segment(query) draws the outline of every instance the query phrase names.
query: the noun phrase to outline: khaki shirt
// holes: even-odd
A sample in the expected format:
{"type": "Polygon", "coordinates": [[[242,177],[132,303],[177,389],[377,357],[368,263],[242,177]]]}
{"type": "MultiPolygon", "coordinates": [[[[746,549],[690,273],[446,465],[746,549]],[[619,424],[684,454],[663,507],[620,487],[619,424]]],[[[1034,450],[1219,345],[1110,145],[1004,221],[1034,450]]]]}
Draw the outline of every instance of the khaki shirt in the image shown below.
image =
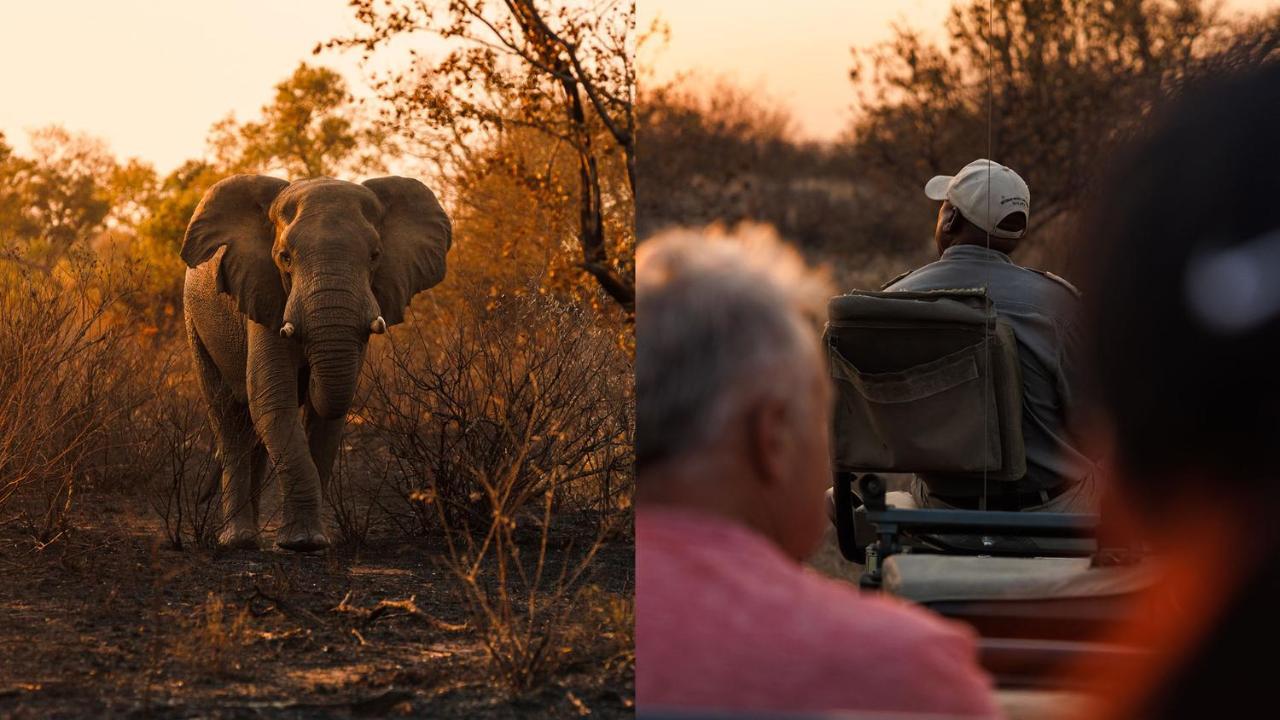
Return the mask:
{"type": "Polygon", "coordinates": [[[1081,336],[1078,324],[1079,292],[1063,279],[1014,264],[1006,254],[973,244],[948,247],[940,259],[891,282],[885,289],[919,291],[985,287],[998,315],[1011,326],[1017,341],[1023,380],[1023,429],[1028,475],[1017,487],[1020,492],[1047,490],[1087,477],[1094,464],[1079,450],[1080,442],[1068,428],[1068,420],[1078,401],[1077,348],[1081,336]]]}

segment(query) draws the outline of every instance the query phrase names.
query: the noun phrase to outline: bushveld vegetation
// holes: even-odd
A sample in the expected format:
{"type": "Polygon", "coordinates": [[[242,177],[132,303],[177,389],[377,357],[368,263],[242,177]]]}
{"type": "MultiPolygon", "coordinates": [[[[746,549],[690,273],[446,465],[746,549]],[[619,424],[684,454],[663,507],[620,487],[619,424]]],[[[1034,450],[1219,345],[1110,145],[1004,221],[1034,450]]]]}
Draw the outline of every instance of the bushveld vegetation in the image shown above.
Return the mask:
{"type": "MultiPolygon", "coordinates": [[[[368,36],[322,40],[321,45],[377,52],[392,37],[435,32],[457,47],[446,68],[471,85],[439,84],[443,70],[412,60],[359,103],[340,74],[302,62],[256,119],[225,118],[210,129],[207,153],[162,176],[142,160],[116,158],[102,141],[57,126],[38,130],[24,156],[0,136],[0,526],[5,572],[25,570],[63,588],[66,572],[89,584],[126,581],[148,597],[124,624],[155,624],[141,654],[150,674],[127,707],[181,703],[182,691],[163,684],[188,671],[241,679],[256,652],[316,654],[319,642],[384,647],[402,672],[370,681],[377,685],[486,688],[498,706],[471,703],[464,712],[493,711],[510,697],[548,711],[622,712],[630,705],[632,342],[634,77],[628,45],[634,10],[628,2],[552,12],[522,1],[499,9],[467,2],[385,8],[355,2],[355,14],[368,36]],[[236,172],[359,179],[392,172],[419,176],[438,193],[453,217],[455,240],[445,283],[419,297],[406,324],[373,340],[333,481],[324,491],[338,545],[321,566],[287,558],[262,571],[258,560],[223,556],[212,545],[220,527],[217,456],[186,345],[182,316],[183,263],[178,256],[187,219],[209,185],[236,172]],[[438,645],[445,636],[453,646],[440,657],[477,657],[460,665],[487,669],[477,678],[445,681],[422,668],[422,647],[438,645]],[[137,548],[123,569],[104,559],[100,578],[74,560],[128,543],[137,548]],[[349,566],[386,554],[387,585],[361,588],[349,566]],[[569,676],[590,676],[598,696],[575,695],[569,676]],[[123,508],[113,536],[102,519],[103,507],[123,508]],[[179,567],[158,552],[202,560],[179,567]],[[177,592],[179,638],[170,638],[177,592]],[[497,42],[511,52],[478,51],[497,42]],[[334,586],[312,591],[317,576],[334,586]],[[218,567],[233,581],[214,581],[218,567]]],[[[39,691],[17,661],[0,674],[0,698],[39,691]]],[[[370,701],[390,708],[413,702],[414,692],[388,691],[370,701]]],[[[307,693],[280,681],[276,694],[307,693]]],[[[268,482],[265,510],[271,514],[274,483],[268,482]]]]}
{"type": "Polygon", "coordinates": [[[991,155],[1026,177],[1034,195],[1029,240],[1018,259],[1072,278],[1075,223],[1093,185],[1116,148],[1136,130],[1156,103],[1195,79],[1275,58],[1280,51],[1280,12],[1231,17],[1209,0],[1124,0],[1110,3],[1064,0],[955,0],[943,28],[898,27],[890,40],[878,46],[853,49],[849,94],[855,105],[846,132],[832,142],[802,141],[785,106],[714,78],[686,77],[672,83],[641,85],[640,123],[644,144],[639,173],[643,187],[637,217],[641,239],[668,225],[750,221],[769,223],[815,258],[831,263],[846,287],[872,288],[930,259],[936,209],[920,192],[931,175],[952,173],[976,157],[991,155]]]}

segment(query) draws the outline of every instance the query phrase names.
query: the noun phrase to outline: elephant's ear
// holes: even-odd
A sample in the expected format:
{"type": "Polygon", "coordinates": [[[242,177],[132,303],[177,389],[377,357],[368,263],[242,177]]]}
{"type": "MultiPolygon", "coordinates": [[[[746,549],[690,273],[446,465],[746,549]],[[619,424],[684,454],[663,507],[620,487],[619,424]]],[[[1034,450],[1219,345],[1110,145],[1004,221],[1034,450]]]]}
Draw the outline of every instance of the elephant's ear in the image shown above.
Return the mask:
{"type": "Polygon", "coordinates": [[[268,211],[276,197],[290,183],[280,179],[258,175],[236,175],[217,182],[208,190],[194,212],[185,234],[181,255],[187,266],[193,268],[208,260],[223,246],[227,248],[221,259],[217,277],[218,289],[236,298],[238,309],[254,321],[274,330],[280,325],[285,303],[285,294],[279,273],[272,258],[274,230],[268,211]]]}
{"type": "Polygon", "coordinates": [[[389,326],[403,322],[405,310],[415,294],[432,287],[444,279],[446,270],[446,255],[451,245],[451,222],[433,192],[418,180],[395,176],[367,180],[363,184],[378,196],[384,211],[379,229],[382,246],[382,256],[372,279],[372,288],[385,321],[389,326]]]}

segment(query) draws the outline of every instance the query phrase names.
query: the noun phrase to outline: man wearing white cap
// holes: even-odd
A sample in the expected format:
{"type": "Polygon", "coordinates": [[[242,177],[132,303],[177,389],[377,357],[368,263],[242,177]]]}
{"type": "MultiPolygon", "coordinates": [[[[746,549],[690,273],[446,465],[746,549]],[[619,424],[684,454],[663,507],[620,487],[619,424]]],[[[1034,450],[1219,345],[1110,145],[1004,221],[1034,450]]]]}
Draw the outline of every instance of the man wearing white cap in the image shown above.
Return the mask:
{"type": "MultiPolygon", "coordinates": [[[[920,291],[984,287],[999,314],[1011,327],[1018,342],[1024,394],[1023,430],[1028,474],[1020,481],[987,488],[987,510],[1088,511],[1096,507],[1092,462],[1077,449],[1081,446],[1066,422],[1076,400],[1073,374],[1078,331],[1079,292],[1069,283],[1053,274],[1016,265],[1009,257],[1026,234],[1030,211],[1030,191],[1025,181],[1009,168],[984,158],[968,164],[954,176],[934,176],[925,186],[926,197],[941,202],[935,234],[939,260],[891,281],[885,290],[920,291]]],[[[922,507],[980,508],[981,484],[944,482],[930,478],[930,484],[917,480],[911,493],[922,507]]]]}

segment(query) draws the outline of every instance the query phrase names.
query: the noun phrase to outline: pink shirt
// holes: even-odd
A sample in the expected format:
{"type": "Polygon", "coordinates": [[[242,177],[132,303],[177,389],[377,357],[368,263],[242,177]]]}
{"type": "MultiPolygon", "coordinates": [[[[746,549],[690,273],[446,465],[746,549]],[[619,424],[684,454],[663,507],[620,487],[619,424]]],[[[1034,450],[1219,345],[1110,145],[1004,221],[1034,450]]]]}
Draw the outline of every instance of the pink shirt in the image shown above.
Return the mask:
{"type": "Polygon", "coordinates": [[[816,712],[840,710],[899,711],[974,716],[998,716],[989,679],[977,665],[974,638],[970,629],[898,600],[864,594],[849,585],[828,579],[788,558],[769,541],[748,528],[711,516],[673,509],[641,507],[636,516],[636,696],[638,709],[697,708],[710,710],[816,712]]]}

